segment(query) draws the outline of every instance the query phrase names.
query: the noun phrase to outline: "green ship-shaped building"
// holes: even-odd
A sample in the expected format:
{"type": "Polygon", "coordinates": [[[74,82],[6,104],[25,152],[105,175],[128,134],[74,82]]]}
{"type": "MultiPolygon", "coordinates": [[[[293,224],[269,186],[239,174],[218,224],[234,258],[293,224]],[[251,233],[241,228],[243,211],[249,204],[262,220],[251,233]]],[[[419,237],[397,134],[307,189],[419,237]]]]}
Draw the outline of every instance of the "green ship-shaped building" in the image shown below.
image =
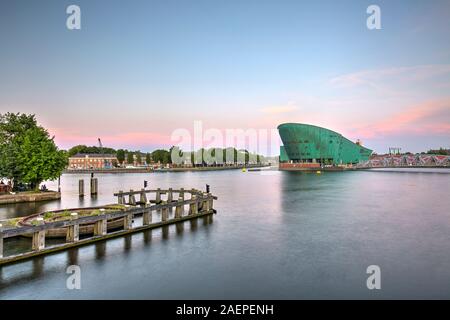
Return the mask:
{"type": "Polygon", "coordinates": [[[372,153],[370,149],[363,147],[359,141],[355,143],[346,138],[340,134],[331,130],[313,125],[297,123],[285,123],[278,126],[279,133],[283,144],[280,148],[280,168],[283,168],[283,163],[285,168],[293,167],[300,168],[331,166],[353,165],[363,161],[367,161],[372,153]]]}

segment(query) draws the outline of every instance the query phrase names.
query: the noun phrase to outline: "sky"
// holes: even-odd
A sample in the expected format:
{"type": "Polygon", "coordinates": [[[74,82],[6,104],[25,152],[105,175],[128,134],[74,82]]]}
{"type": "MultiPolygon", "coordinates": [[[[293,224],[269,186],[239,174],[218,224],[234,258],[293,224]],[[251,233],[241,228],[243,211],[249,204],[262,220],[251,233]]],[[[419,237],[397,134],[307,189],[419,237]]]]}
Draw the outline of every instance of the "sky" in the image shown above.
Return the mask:
{"type": "MultiPolygon", "coordinates": [[[[349,0],[333,1],[242,0],[80,1],[53,0],[49,1],[1,0],[0,5],[0,112],[35,113],[39,123],[46,127],[62,149],[79,144],[96,145],[99,137],[105,146],[146,151],[175,144],[172,134],[182,128],[192,133],[196,121],[200,121],[203,128],[224,131],[228,129],[272,131],[283,122],[309,123],[334,130],[353,140],[360,139],[365,146],[379,153],[387,152],[389,147],[401,147],[403,151],[418,152],[441,147],[450,148],[450,1],[349,0]],[[377,4],[381,11],[381,30],[369,30],[366,24],[367,6],[377,4]],[[81,8],[81,30],[68,30],[66,7],[74,4],[81,8]]],[[[278,154],[277,147],[262,149],[261,153],[278,154]]]]}

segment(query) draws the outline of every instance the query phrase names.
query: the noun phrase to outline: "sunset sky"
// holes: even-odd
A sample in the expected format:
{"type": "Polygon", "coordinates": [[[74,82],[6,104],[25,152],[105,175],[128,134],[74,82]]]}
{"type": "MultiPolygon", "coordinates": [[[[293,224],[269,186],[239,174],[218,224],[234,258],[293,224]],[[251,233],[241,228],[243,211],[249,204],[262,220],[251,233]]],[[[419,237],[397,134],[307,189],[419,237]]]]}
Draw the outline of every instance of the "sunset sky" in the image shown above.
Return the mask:
{"type": "Polygon", "coordinates": [[[99,136],[106,146],[150,151],[157,147],[170,147],[173,143],[170,138],[173,131],[180,128],[192,129],[196,120],[201,120],[204,128],[229,129],[274,129],[282,122],[298,122],[323,126],[341,133],[352,140],[361,139],[364,145],[382,154],[391,146],[414,152],[443,147],[450,148],[450,1],[363,1],[299,1],[234,0],[88,1],[21,1],[5,0],[0,3],[0,111],[35,113],[39,122],[47,128],[61,149],[78,144],[95,145],[99,136]],[[66,7],[72,3],[81,7],[81,30],[67,30],[66,25],[66,7]],[[382,30],[369,30],[366,26],[367,8],[372,3],[381,7],[382,30]]]}

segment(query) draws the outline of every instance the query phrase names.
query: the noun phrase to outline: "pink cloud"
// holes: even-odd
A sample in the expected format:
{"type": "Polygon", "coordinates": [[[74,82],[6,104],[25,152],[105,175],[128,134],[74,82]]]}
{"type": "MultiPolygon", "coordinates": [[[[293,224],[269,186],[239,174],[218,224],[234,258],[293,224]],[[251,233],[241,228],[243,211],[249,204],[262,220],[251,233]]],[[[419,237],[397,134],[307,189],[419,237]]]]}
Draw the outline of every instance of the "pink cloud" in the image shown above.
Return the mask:
{"type": "Polygon", "coordinates": [[[381,120],[373,124],[357,127],[352,130],[352,135],[363,138],[371,138],[379,136],[402,134],[422,135],[425,134],[448,134],[450,139],[450,99],[428,101],[418,105],[413,106],[406,110],[381,120]]]}
{"type": "Polygon", "coordinates": [[[72,133],[68,132],[62,128],[53,128],[48,130],[51,135],[55,135],[55,142],[60,146],[64,148],[69,148],[72,146],[80,144],[91,145],[97,145],[97,139],[100,137],[104,146],[120,148],[138,148],[144,146],[150,146],[171,145],[170,135],[168,135],[152,132],[129,132],[105,135],[100,133],[96,136],[88,135],[83,135],[79,133],[72,133]]]}
{"type": "Polygon", "coordinates": [[[450,73],[450,65],[446,64],[442,65],[425,65],[405,67],[397,67],[374,70],[365,70],[338,76],[331,79],[330,83],[337,87],[353,87],[363,85],[374,87],[382,86],[385,81],[395,81],[398,85],[398,82],[407,83],[415,81],[421,81],[442,75],[446,75],[450,73]]]}

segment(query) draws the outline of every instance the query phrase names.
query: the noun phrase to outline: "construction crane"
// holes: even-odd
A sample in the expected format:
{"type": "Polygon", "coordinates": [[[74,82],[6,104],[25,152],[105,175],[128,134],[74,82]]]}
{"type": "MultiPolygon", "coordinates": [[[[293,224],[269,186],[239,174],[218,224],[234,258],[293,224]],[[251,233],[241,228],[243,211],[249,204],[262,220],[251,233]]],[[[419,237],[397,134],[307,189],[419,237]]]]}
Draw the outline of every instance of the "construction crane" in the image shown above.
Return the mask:
{"type": "MultiPolygon", "coordinates": [[[[98,138],[98,141],[99,151],[102,157],[104,156],[103,151],[103,146],[100,138],[98,138]]],[[[112,164],[109,163],[108,160],[104,159],[103,162],[104,163],[103,166],[104,168],[108,168],[111,167],[112,164]]]]}
{"type": "Polygon", "coordinates": [[[100,138],[98,138],[98,142],[99,148],[100,153],[103,154],[103,146],[100,138]]]}

